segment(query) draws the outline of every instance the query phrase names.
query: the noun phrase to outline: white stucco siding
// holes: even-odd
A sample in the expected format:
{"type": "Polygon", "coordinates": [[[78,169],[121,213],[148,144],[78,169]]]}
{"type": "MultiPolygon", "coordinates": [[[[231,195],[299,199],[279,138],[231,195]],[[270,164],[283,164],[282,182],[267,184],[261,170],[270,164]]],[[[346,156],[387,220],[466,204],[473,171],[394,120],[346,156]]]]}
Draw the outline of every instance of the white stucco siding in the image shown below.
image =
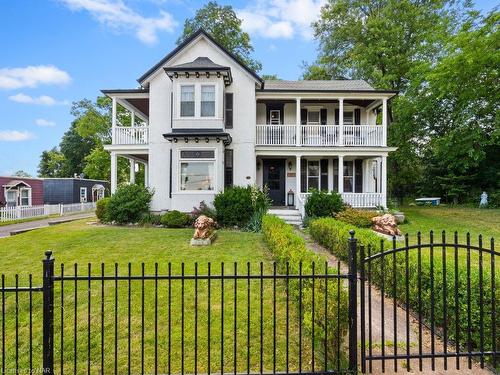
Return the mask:
{"type": "Polygon", "coordinates": [[[170,143],[164,139],[163,135],[171,130],[170,102],[171,80],[164,74],[155,76],[150,83],[150,113],[149,117],[150,137],[149,168],[149,173],[150,187],[155,190],[150,208],[154,211],[162,211],[170,209],[171,201],[169,197],[169,165],[170,143]]]}

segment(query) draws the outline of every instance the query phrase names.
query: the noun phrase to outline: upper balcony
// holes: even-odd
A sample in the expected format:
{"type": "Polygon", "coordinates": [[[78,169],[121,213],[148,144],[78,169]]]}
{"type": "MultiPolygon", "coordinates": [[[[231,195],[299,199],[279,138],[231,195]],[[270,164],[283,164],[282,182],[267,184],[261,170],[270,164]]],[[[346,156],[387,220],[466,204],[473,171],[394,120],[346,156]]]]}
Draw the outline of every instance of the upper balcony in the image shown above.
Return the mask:
{"type": "Polygon", "coordinates": [[[363,81],[340,81],[266,81],[265,89],[256,92],[256,146],[319,147],[386,147],[388,108],[387,103],[390,98],[394,96],[395,92],[376,90],[363,81]]]}

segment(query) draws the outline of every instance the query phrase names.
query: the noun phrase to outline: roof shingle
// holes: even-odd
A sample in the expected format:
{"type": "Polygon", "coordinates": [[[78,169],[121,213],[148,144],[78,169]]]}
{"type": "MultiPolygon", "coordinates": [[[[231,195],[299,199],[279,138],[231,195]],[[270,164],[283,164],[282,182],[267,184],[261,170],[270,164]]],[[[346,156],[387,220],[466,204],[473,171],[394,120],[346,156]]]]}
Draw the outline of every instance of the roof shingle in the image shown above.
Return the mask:
{"type": "Polygon", "coordinates": [[[343,91],[341,90],[358,91],[375,91],[375,89],[364,80],[301,80],[297,81],[279,80],[266,80],[264,84],[264,90],[297,90],[332,91],[336,90],[343,91]]]}

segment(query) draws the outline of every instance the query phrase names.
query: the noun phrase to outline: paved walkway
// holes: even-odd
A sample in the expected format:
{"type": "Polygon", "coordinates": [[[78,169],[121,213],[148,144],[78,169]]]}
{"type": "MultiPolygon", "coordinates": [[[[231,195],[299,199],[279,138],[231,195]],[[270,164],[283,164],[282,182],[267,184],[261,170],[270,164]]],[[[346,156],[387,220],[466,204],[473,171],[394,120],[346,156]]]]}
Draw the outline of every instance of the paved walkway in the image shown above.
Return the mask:
{"type": "Polygon", "coordinates": [[[62,220],[72,220],[70,221],[86,218],[90,218],[95,216],[94,213],[90,213],[86,213],[76,214],[57,217],[54,217],[20,223],[8,225],[0,226],[0,238],[10,236],[10,232],[18,230],[22,230],[34,228],[40,228],[49,226],[49,222],[52,222],[62,220]]]}
{"type": "MultiPolygon", "coordinates": [[[[397,342],[398,355],[406,355],[406,310],[397,305],[396,310],[397,324],[395,336],[393,313],[393,300],[387,297],[384,298],[385,314],[384,320],[381,315],[382,297],[380,291],[373,286],[371,290],[372,314],[372,325],[373,355],[381,355],[381,328],[383,323],[385,334],[385,354],[393,353],[395,337],[397,342]]],[[[407,371],[408,364],[405,359],[398,360],[398,373],[410,373],[452,375],[466,374],[489,375],[493,374],[489,370],[480,368],[477,364],[473,362],[472,369],[468,369],[467,358],[460,358],[460,370],[456,370],[456,358],[447,358],[448,370],[444,371],[444,359],[435,359],[435,371],[432,371],[430,359],[423,359],[422,364],[423,373],[419,371],[419,359],[411,359],[409,365],[409,371],[407,371]]],[[[327,258],[329,263],[332,267],[337,268],[338,259],[324,248],[312,240],[309,235],[301,230],[297,230],[298,234],[304,238],[309,249],[327,258]]],[[[410,353],[418,354],[418,322],[414,317],[410,317],[410,353]]],[[[431,353],[431,331],[423,327],[422,338],[423,353],[431,353]]],[[[382,374],[382,362],[378,360],[372,362],[372,374],[382,374]]],[[[394,360],[385,360],[385,374],[394,374],[394,360]]],[[[442,342],[436,337],[435,344],[435,353],[444,352],[442,342]]],[[[358,340],[361,332],[360,323],[360,294],[358,291],[358,340]]],[[[341,263],[341,272],[348,273],[347,264],[341,263]]],[[[358,361],[360,364],[360,351],[358,347],[358,361]]],[[[368,301],[368,290],[365,294],[368,301]]]]}

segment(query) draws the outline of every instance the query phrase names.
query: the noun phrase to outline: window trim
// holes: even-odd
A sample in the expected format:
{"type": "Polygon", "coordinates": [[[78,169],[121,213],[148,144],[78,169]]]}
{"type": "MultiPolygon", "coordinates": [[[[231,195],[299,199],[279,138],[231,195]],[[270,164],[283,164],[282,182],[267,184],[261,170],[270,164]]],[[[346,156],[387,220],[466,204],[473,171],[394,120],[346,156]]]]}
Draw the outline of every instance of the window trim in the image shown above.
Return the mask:
{"type": "Polygon", "coordinates": [[[32,204],[32,191],[31,187],[21,187],[19,190],[18,197],[19,201],[19,205],[24,207],[33,205],[32,204]],[[28,193],[28,205],[23,205],[22,202],[23,196],[22,198],[22,193],[23,191],[27,191],[28,193]]]}
{"type": "MultiPolygon", "coordinates": [[[[203,118],[207,118],[211,119],[216,117],[217,110],[216,105],[217,107],[217,88],[216,84],[212,83],[208,84],[204,83],[200,85],[200,106],[199,104],[200,112],[200,117],[203,118]],[[209,116],[205,115],[202,114],[202,103],[204,102],[202,99],[202,93],[203,87],[213,87],[214,91],[214,101],[213,99],[214,107],[214,111],[213,115],[209,116]]],[[[195,96],[195,110],[196,108],[196,94],[195,96]]],[[[196,110],[195,113],[196,115],[196,110]]]]}
{"type": "Polygon", "coordinates": [[[80,187],[79,190],[79,199],[80,203],[86,203],[88,200],[87,192],[87,187],[80,187]],[[82,191],[86,192],[85,193],[85,197],[83,198],[85,198],[82,202],[82,191]]]}
{"type": "Polygon", "coordinates": [[[6,205],[6,207],[11,207],[13,206],[8,206],[8,203],[11,202],[15,203],[13,207],[17,207],[19,202],[19,194],[18,189],[13,190],[9,189],[6,189],[4,194],[6,205]],[[8,199],[9,192],[10,193],[14,193],[15,197],[14,201],[9,201],[8,199]]]}
{"type": "Polygon", "coordinates": [[[176,180],[177,180],[176,187],[177,189],[176,194],[216,194],[217,188],[217,165],[218,157],[216,148],[197,148],[188,147],[184,148],[179,148],[177,151],[177,165],[176,180]],[[181,187],[182,182],[181,179],[181,166],[183,162],[190,162],[213,163],[213,190],[182,190],[181,187]],[[181,151],[214,151],[214,158],[181,158],[181,151]]]}
{"type": "Polygon", "coordinates": [[[189,80],[183,80],[175,83],[172,87],[173,99],[171,102],[172,107],[174,110],[172,116],[172,121],[177,121],[210,120],[208,121],[217,120],[224,121],[224,108],[221,108],[221,100],[223,100],[225,92],[221,91],[221,83],[215,80],[209,80],[197,81],[193,78],[189,80]],[[201,116],[201,86],[215,86],[215,107],[214,116],[201,116]],[[183,86],[194,86],[194,116],[181,116],[181,91],[183,86]]]}
{"type": "Polygon", "coordinates": [[[180,84],[179,87],[179,101],[178,99],[179,105],[179,118],[195,118],[197,110],[196,105],[196,97],[197,99],[196,90],[196,86],[193,82],[189,84],[180,84]],[[192,87],[193,89],[193,115],[191,116],[182,115],[182,91],[183,87],[192,87]]]}
{"type": "Polygon", "coordinates": [[[316,110],[316,109],[312,110],[308,110],[307,113],[307,125],[320,125],[321,123],[321,113],[320,109],[316,110]],[[312,113],[317,113],[318,115],[318,120],[319,121],[315,122],[310,121],[310,114],[312,113]]]}

